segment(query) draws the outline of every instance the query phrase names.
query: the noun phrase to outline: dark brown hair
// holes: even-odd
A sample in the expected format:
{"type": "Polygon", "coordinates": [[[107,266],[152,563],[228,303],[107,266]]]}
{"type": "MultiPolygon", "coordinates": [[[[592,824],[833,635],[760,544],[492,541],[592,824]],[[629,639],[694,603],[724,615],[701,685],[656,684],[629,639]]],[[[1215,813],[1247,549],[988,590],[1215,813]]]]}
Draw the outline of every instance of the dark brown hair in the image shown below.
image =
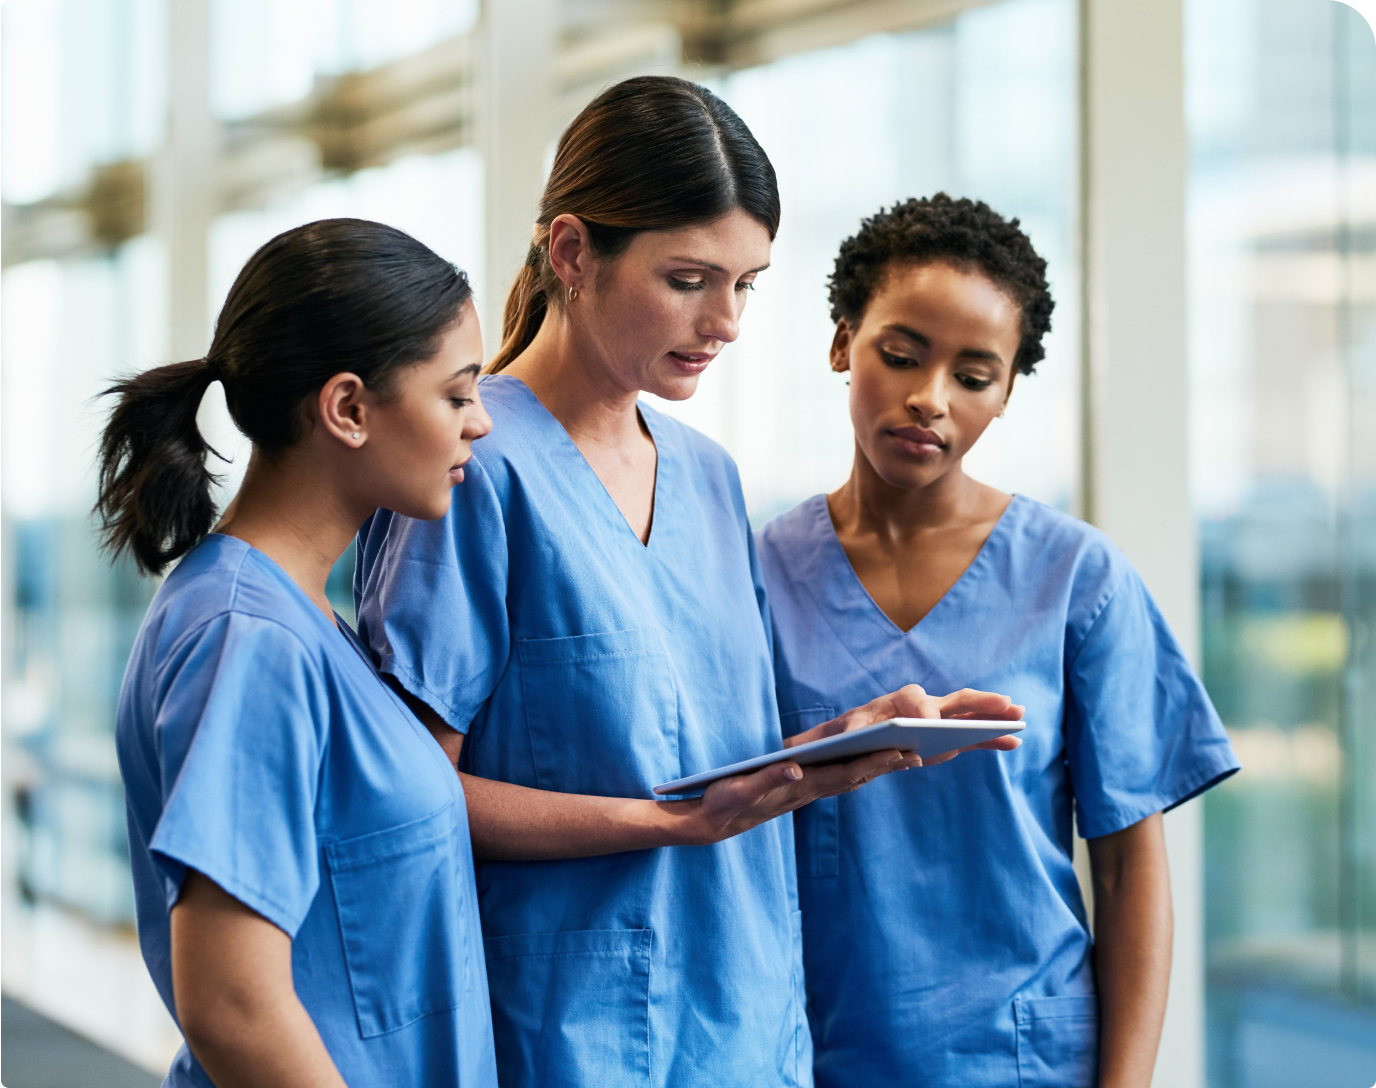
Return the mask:
{"type": "Polygon", "coordinates": [[[766,226],[772,240],[778,229],[780,207],[775,173],[766,154],[739,116],[720,98],[699,85],[674,77],[648,76],[625,80],[599,95],[578,115],[561,136],[526,261],[509,291],[504,310],[502,346],[488,367],[493,372],[503,369],[531,344],[550,305],[563,305],[562,287],[548,260],[549,225],[560,214],[574,214],[587,225],[594,253],[605,260],[617,257],[639,231],[676,229],[711,220],[740,208],[766,226]]]}
{"type": "Polygon", "coordinates": [[[97,514],[106,548],[114,555],[129,551],[143,571],[155,574],[192,548],[211,530],[215,513],[206,458],[210,450],[195,420],[204,392],[214,380],[222,381],[230,417],[256,448],[270,454],[294,445],[304,434],[303,402],[337,373],[353,372],[371,389],[383,392],[398,368],[430,358],[473,292],[464,273],[414,238],[394,228],[366,220],[333,218],[297,227],[273,238],[251,257],[235,281],[222,308],[207,358],[154,368],[116,383],[104,394],[118,396],[100,443],[97,514]]]}

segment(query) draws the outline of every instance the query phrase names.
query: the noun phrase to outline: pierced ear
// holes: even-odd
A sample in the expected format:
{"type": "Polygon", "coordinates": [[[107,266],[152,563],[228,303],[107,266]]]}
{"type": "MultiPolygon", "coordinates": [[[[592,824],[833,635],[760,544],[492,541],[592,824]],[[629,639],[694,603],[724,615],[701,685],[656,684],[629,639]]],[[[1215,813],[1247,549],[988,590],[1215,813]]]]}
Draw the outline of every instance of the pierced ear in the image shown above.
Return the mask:
{"type": "Polygon", "coordinates": [[[583,290],[591,270],[592,253],[590,233],[585,223],[575,215],[561,214],[551,222],[549,237],[549,257],[552,269],[567,289],[583,290]]]}
{"type": "Polygon", "coordinates": [[[843,317],[836,324],[836,328],[830,350],[830,364],[833,371],[839,373],[849,372],[849,355],[852,339],[852,333],[847,319],[843,317]]]}
{"type": "Polygon", "coordinates": [[[366,386],[357,375],[347,372],[332,376],[320,389],[317,399],[317,411],[322,426],[328,434],[354,448],[361,446],[367,439],[367,406],[365,402],[366,386]]]}

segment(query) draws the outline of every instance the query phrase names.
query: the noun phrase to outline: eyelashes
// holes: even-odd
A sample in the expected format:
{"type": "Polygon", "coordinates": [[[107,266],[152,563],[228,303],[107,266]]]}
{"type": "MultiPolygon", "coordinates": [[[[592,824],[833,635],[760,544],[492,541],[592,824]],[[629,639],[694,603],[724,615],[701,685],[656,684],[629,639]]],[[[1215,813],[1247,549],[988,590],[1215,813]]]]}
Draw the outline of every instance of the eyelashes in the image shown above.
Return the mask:
{"type": "MultiPolygon", "coordinates": [[[[706,286],[705,281],[687,281],[678,279],[670,276],[669,283],[673,289],[683,291],[697,291],[704,290],[706,286]]],[[[737,292],[751,291],[755,290],[753,282],[742,281],[736,284],[737,292]]]]}
{"type": "MultiPolygon", "coordinates": [[[[881,350],[880,354],[886,365],[896,369],[913,369],[923,365],[916,360],[881,350]]],[[[992,379],[979,378],[969,375],[956,374],[955,378],[964,387],[973,392],[982,392],[994,384],[992,379]]]]}

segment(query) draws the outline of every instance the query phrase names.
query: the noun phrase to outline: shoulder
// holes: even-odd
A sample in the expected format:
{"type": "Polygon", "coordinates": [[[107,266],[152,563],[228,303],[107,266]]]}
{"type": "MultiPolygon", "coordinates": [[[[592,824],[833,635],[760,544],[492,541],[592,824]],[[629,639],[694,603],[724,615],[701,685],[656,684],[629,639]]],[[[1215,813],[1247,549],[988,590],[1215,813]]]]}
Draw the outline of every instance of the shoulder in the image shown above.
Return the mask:
{"type": "Polygon", "coordinates": [[[756,533],[757,545],[762,555],[780,562],[797,559],[816,550],[823,538],[824,520],[829,523],[826,494],[817,494],[768,522],[756,533]]]}
{"type": "Polygon", "coordinates": [[[1009,552],[1020,574],[1039,577],[1050,591],[1054,585],[1066,614],[1068,646],[1072,649],[1080,644],[1116,599],[1120,606],[1114,612],[1135,617],[1133,624],[1154,625],[1155,607],[1145,586],[1129,560],[1104,532],[1081,520],[1022,496],[1016,496],[1010,509],[1012,542],[1009,552]]]}
{"type": "Polygon", "coordinates": [[[317,618],[304,611],[299,590],[294,593],[281,572],[274,569],[270,560],[241,540],[216,534],[203,541],[171,572],[156,595],[145,620],[141,650],[160,663],[183,656],[194,647],[202,652],[213,646],[234,643],[241,653],[257,646],[263,654],[318,657],[317,618]]]}
{"type": "Polygon", "coordinates": [[[755,535],[756,546],[765,580],[772,595],[781,595],[786,585],[801,585],[819,578],[826,562],[825,552],[829,544],[829,533],[833,538],[826,494],[817,494],[765,524],[755,535]]]}
{"type": "Polygon", "coordinates": [[[1026,561],[1033,561],[1060,572],[1081,591],[1116,585],[1132,573],[1131,564],[1105,533],[1087,522],[1022,495],[1015,495],[1005,515],[1013,551],[1026,561]]]}

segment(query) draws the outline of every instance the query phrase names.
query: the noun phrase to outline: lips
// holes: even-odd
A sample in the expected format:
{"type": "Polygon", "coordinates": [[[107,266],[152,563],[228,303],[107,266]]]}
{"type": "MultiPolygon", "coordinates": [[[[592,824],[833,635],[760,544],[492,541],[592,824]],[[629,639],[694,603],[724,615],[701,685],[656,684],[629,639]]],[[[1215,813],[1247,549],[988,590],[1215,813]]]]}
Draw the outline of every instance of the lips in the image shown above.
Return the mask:
{"type": "Polygon", "coordinates": [[[936,431],[912,425],[893,428],[889,431],[898,441],[899,445],[915,455],[930,455],[938,453],[946,449],[947,445],[946,441],[936,431]]]}
{"type": "Polygon", "coordinates": [[[717,352],[687,352],[671,351],[667,353],[680,370],[690,373],[699,373],[704,370],[716,356],[717,352]]]}

